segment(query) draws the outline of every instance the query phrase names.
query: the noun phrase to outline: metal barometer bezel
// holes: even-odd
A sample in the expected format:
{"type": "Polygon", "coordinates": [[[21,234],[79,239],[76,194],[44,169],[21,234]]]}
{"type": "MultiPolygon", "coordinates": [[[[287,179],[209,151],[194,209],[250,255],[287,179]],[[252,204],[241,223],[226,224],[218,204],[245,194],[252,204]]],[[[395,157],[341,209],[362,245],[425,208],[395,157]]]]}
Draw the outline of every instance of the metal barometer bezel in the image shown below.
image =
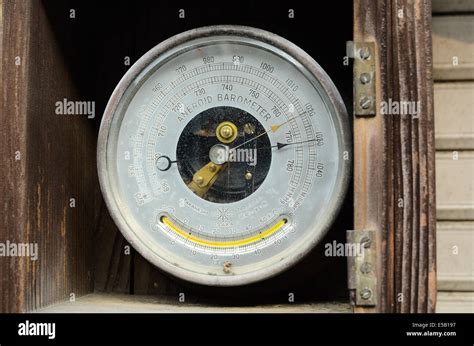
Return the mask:
{"type": "Polygon", "coordinates": [[[266,31],[250,27],[226,25],[198,28],[176,35],[157,45],[140,58],[128,71],[121,80],[114,91],[108,103],[102,120],[98,139],[97,160],[99,180],[103,196],[113,220],[129,243],[150,262],[165,271],[179,278],[196,283],[215,286],[234,286],[247,284],[270,278],[294,265],[313,249],[326,233],[332,224],[343,202],[349,181],[350,167],[350,159],[345,160],[339,159],[339,172],[332,197],[328,206],[328,211],[313,238],[302,246],[295,252],[279,261],[275,261],[272,265],[247,273],[236,275],[208,275],[187,270],[156,255],[131,226],[123,212],[122,203],[116,196],[116,182],[108,169],[108,165],[113,163],[107,162],[108,150],[108,141],[112,132],[119,130],[113,128],[114,118],[118,116],[123,116],[123,105],[127,103],[133,95],[127,95],[127,91],[132,87],[138,89],[140,76],[146,76],[157,59],[161,58],[172,50],[194,40],[210,37],[228,36],[255,40],[271,46],[292,58],[301,66],[300,71],[318,83],[317,87],[325,93],[324,98],[333,115],[336,128],[340,131],[339,144],[340,150],[350,152],[350,140],[349,121],[346,109],[342,99],[334,84],[317,62],[301,49],[286,39],[266,31]]]}

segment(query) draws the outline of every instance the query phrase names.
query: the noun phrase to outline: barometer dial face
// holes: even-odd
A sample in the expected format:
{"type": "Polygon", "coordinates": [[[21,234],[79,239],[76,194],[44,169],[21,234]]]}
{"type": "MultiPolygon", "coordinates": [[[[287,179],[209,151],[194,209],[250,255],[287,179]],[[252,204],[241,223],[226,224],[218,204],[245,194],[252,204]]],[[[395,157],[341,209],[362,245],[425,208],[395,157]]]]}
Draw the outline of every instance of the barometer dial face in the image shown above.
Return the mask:
{"type": "Polygon", "coordinates": [[[331,225],[343,200],[349,173],[349,135],[345,107],[331,80],[314,60],[289,41],[268,32],[248,27],[218,26],[192,30],[171,38],[149,51],[124,76],[111,97],[101,124],[98,147],[98,168],[102,191],[112,216],[127,240],[149,261],[173,275],[192,282],[218,286],[242,285],[271,277],[295,264],[317,244],[331,225]]]}

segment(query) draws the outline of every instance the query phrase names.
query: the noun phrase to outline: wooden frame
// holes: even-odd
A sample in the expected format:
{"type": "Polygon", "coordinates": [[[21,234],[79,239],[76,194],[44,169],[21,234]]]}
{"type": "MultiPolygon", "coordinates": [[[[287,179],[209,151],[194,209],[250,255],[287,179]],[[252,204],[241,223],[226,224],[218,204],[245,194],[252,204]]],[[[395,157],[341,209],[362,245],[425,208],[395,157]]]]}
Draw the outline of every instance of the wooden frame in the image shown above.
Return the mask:
{"type": "Polygon", "coordinates": [[[95,171],[95,137],[92,131],[87,131],[87,120],[79,118],[73,119],[55,113],[55,102],[64,98],[77,99],[78,95],[59,48],[54,39],[42,3],[36,0],[26,1],[0,0],[0,78],[2,82],[2,98],[0,102],[0,120],[2,124],[0,147],[2,158],[0,169],[2,180],[0,195],[3,216],[0,222],[0,242],[31,243],[38,244],[39,254],[37,262],[24,257],[1,258],[0,263],[0,312],[18,312],[34,310],[43,306],[92,292],[93,288],[92,248],[96,203],[100,200],[95,171]]]}
{"type": "MultiPolygon", "coordinates": [[[[84,131],[88,126],[86,119],[66,120],[51,115],[56,100],[77,98],[77,92],[59,49],[54,40],[41,1],[0,0],[0,41],[2,93],[0,104],[0,118],[2,125],[0,171],[4,181],[0,193],[3,218],[0,224],[0,241],[36,242],[51,249],[37,264],[22,257],[0,262],[0,312],[31,311],[58,301],[92,292],[95,287],[106,291],[142,293],[176,292],[180,289],[132,250],[132,256],[123,256],[123,249],[126,243],[114,226],[101,202],[95,171],[95,131],[84,131]],[[93,263],[94,244],[97,240],[111,243],[109,251],[101,253],[102,259],[93,263]],[[77,207],[69,207],[70,197],[75,199],[77,207]],[[138,270],[130,275],[130,267],[138,270]]],[[[376,307],[355,307],[355,312],[433,312],[436,304],[436,232],[431,28],[431,6],[429,0],[354,0],[354,42],[375,42],[377,50],[376,61],[376,101],[403,100],[420,101],[421,111],[418,117],[382,115],[378,107],[375,117],[354,118],[354,217],[356,230],[375,230],[378,238],[377,245],[378,301],[376,307]]]]}
{"type": "Polygon", "coordinates": [[[431,2],[427,0],[355,0],[354,5],[354,42],[375,42],[378,53],[376,57],[376,106],[387,100],[420,102],[420,111],[417,117],[409,115],[383,115],[379,106],[374,117],[354,118],[354,199],[355,229],[374,229],[378,235],[378,304],[374,307],[355,307],[356,312],[434,312],[436,301],[436,243],[434,129],[431,36],[431,2]]]}

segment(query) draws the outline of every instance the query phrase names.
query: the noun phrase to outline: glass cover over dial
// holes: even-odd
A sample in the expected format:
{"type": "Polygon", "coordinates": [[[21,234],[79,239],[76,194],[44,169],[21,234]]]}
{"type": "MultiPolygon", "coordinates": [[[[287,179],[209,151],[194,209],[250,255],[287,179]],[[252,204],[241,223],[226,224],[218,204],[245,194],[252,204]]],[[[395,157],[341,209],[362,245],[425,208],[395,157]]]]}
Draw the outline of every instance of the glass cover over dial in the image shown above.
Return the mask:
{"type": "Polygon", "coordinates": [[[275,275],[294,265],[317,244],[333,222],[345,194],[350,166],[348,121],[344,105],[333,83],[317,63],[303,51],[290,42],[278,36],[258,29],[234,26],[217,26],[197,29],[180,34],[158,45],[142,57],[125,75],[111,97],[101,124],[98,148],[98,168],[102,191],[112,216],[125,237],[147,259],[164,270],[183,279],[207,285],[232,286],[255,282],[275,275]]]}

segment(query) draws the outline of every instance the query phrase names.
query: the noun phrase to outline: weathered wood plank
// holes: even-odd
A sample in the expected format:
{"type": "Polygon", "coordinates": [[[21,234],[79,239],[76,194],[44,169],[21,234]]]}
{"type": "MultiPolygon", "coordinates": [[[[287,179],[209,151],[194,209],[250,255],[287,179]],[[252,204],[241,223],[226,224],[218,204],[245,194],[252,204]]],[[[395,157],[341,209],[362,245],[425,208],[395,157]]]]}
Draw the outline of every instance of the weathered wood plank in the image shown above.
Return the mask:
{"type": "Polygon", "coordinates": [[[433,32],[434,76],[435,80],[474,80],[474,15],[472,16],[437,16],[433,17],[433,32]]]}
{"type": "MultiPolygon", "coordinates": [[[[27,233],[27,223],[24,217],[27,213],[27,199],[26,170],[27,166],[25,156],[27,145],[24,135],[26,130],[26,105],[23,101],[27,96],[27,89],[20,86],[27,80],[28,69],[26,64],[15,65],[15,57],[25,57],[27,53],[27,41],[29,30],[25,21],[19,20],[23,16],[29,16],[29,6],[24,2],[8,2],[1,0],[0,5],[0,78],[1,82],[0,117],[1,124],[0,149],[1,156],[0,167],[0,172],[3,181],[0,192],[1,213],[0,224],[0,242],[4,243],[8,240],[12,242],[23,242],[27,233]]],[[[25,310],[25,297],[24,292],[26,264],[23,258],[0,257],[0,312],[16,312],[25,310]]]]}
{"type": "Polygon", "coordinates": [[[350,307],[348,302],[340,301],[336,301],[316,303],[306,303],[302,304],[298,303],[286,304],[288,303],[251,306],[222,306],[205,304],[185,303],[179,303],[176,298],[172,299],[158,296],[151,296],[108,294],[102,294],[94,293],[83,297],[79,299],[74,303],[65,302],[50,306],[42,309],[36,312],[43,313],[89,313],[93,312],[98,313],[350,313],[350,307]]]}
{"type": "MultiPolygon", "coordinates": [[[[30,1],[31,17],[25,18],[30,29],[28,45],[29,52],[26,61],[29,67],[29,77],[23,86],[28,89],[27,106],[27,130],[26,134],[27,148],[26,156],[28,164],[28,217],[30,240],[39,242],[40,259],[36,269],[35,277],[28,277],[27,295],[36,292],[38,300],[28,302],[27,310],[34,309],[67,298],[72,294],[76,296],[91,292],[92,288],[93,253],[92,236],[97,223],[96,216],[96,200],[99,196],[98,183],[95,171],[95,136],[88,119],[83,115],[66,115],[56,114],[56,102],[65,99],[76,101],[79,96],[58,46],[41,2],[37,1],[30,1]],[[74,198],[74,207],[70,201],[74,198]]],[[[28,270],[30,276],[34,271],[28,270]]]]}
{"type": "Polygon", "coordinates": [[[437,212],[439,220],[474,220],[474,151],[451,151],[449,152],[437,152],[436,157],[437,179],[436,183],[437,187],[437,212]]]}
{"type": "Polygon", "coordinates": [[[354,4],[354,41],[375,41],[379,51],[376,104],[392,101],[399,102],[420,102],[420,111],[417,117],[407,114],[381,114],[380,109],[374,118],[356,118],[354,122],[354,204],[356,229],[376,229],[380,237],[380,250],[379,277],[381,282],[379,311],[416,312],[434,312],[436,300],[436,237],[434,147],[431,36],[431,1],[381,1],[359,0],[354,4]]]}
{"type": "Polygon", "coordinates": [[[438,289],[446,291],[474,291],[474,222],[439,222],[437,231],[438,239],[437,257],[438,265],[438,289]]]}
{"type": "Polygon", "coordinates": [[[474,149],[474,82],[458,82],[456,83],[435,83],[434,88],[435,122],[436,149],[474,149]]]}
{"type": "Polygon", "coordinates": [[[440,13],[474,13],[474,1],[470,0],[433,0],[432,5],[433,13],[439,14],[440,13]]]}
{"type": "Polygon", "coordinates": [[[438,302],[436,313],[474,313],[474,292],[440,292],[438,295],[438,302]]]}
{"type": "Polygon", "coordinates": [[[9,184],[2,184],[2,215],[8,215],[0,228],[0,241],[8,240],[17,242],[37,244],[39,256],[37,261],[32,261],[28,258],[0,258],[3,276],[0,291],[7,301],[2,304],[2,311],[21,311],[30,310],[92,291],[92,233],[95,226],[95,198],[98,194],[98,184],[95,172],[95,139],[93,131],[85,117],[55,114],[55,103],[64,99],[77,100],[77,94],[40,1],[7,0],[2,2],[2,62],[2,101],[0,108],[2,124],[1,147],[4,163],[1,167],[2,176],[9,184]],[[21,160],[15,161],[15,151],[20,151],[21,160]]]}

